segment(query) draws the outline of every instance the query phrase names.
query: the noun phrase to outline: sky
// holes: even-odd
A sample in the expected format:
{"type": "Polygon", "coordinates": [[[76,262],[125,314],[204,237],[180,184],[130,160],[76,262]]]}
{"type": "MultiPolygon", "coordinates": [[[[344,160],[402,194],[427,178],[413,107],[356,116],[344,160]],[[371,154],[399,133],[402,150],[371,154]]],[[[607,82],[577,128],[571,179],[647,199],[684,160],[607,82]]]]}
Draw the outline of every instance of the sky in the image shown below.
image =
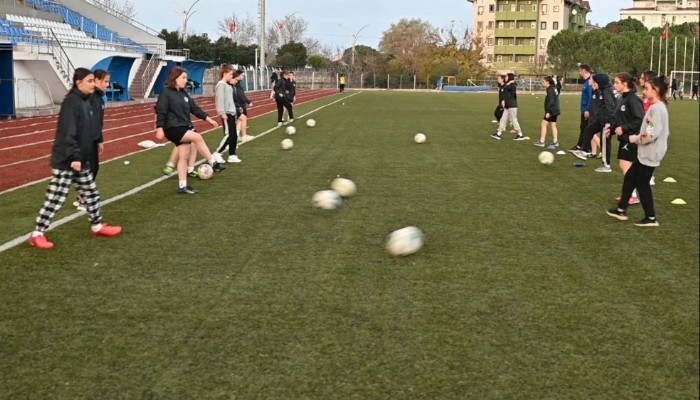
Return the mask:
{"type": "MultiPolygon", "coordinates": [[[[295,13],[308,22],[307,36],[312,37],[334,48],[347,48],[351,46],[353,35],[360,31],[355,44],[377,48],[384,32],[401,19],[421,19],[429,22],[436,28],[449,29],[453,27],[456,36],[460,37],[471,23],[473,9],[472,4],[465,0],[434,0],[427,2],[419,2],[415,0],[276,0],[266,0],[266,21],[273,21],[295,13]]],[[[217,21],[234,13],[243,17],[250,16],[257,21],[259,0],[132,0],[136,9],[136,20],[157,31],[165,28],[169,30],[180,30],[182,23],[182,14],[194,4],[188,23],[188,33],[206,33],[214,40],[219,36],[216,31],[217,21]]],[[[592,11],[588,19],[602,26],[619,18],[619,9],[632,6],[632,0],[590,0],[592,11]]]]}

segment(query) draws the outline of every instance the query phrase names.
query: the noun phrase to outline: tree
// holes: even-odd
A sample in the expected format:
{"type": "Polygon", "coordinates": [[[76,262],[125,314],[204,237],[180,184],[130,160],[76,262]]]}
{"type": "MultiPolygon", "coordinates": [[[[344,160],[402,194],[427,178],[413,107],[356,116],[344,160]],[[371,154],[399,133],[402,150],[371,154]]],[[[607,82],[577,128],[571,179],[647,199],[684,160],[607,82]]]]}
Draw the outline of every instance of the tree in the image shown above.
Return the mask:
{"type": "Polygon", "coordinates": [[[428,72],[428,75],[433,78],[446,75],[451,76],[456,76],[458,84],[466,84],[468,80],[472,78],[481,78],[485,76],[488,70],[482,63],[483,57],[483,43],[479,37],[474,37],[472,31],[466,31],[463,41],[459,41],[450,29],[447,35],[443,38],[442,43],[435,51],[431,67],[428,72]]]}
{"type": "Polygon", "coordinates": [[[379,45],[380,51],[390,56],[389,67],[395,73],[409,73],[424,77],[432,61],[433,54],[440,40],[439,32],[430,23],[417,19],[409,20],[405,19],[401,19],[398,23],[394,24],[384,33],[379,45]]]}
{"type": "MultiPolygon", "coordinates": [[[[369,58],[374,56],[379,53],[377,50],[371,47],[363,45],[355,45],[355,62],[354,69],[362,71],[366,70],[368,66],[367,62],[369,58]]],[[[350,65],[352,60],[352,55],[353,49],[351,47],[344,50],[342,54],[342,60],[345,64],[350,65]]]]}
{"type": "Polygon", "coordinates": [[[307,53],[306,49],[302,43],[291,42],[284,45],[278,50],[276,58],[276,64],[289,68],[296,67],[302,67],[306,65],[307,57],[307,53]]]}
{"type": "Polygon", "coordinates": [[[234,13],[217,21],[217,33],[224,37],[229,37],[238,44],[246,46],[258,43],[258,26],[254,19],[248,15],[245,17],[239,17],[234,13]],[[231,22],[235,24],[235,31],[232,35],[230,31],[231,22]]]}
{"type": "Polygon", "coordinates": [[[640,20],[629,18],[616,21],[612,22],[606,25],[604,29],[613,34],[625,32],[646,33],[649,31],[640,20]]]}
{"type": "Polygon", "coordinates": [[[177,31],[169,31],[163,28],[158,36],[162,39],[166,41],[166,49],[175,49],[182,48],[183,46],[180,33],[177,31]]]}
{"type": "Polygon", "coordinates": [[[134,3],[129,0],[93,0],[95,6],[102,9],[107,12],[114,15],[126,20],[127,22],[131,22],[136,15],[136,11],[134,3]]]}
{"type": "Polygon", "coordinates": [[[190,51],[190,58],[194,60],[213,60],[214,56],[214,48],[209,37],[205,34],[200,35],[196,34],[188,36],[185,42],[185,48],[188,48],[190,51]]]}
{"type": "Polygon", "coordinates": [[[569,30],[562,30],[551,38],[548,44],[547,53],[549,60],[555,71],[557,71],[559,76],[567,77],[570,71],[576,68],[579,62],[585,62],[585,60],[581,60],[580,52],[579,50],[582,44],[582,34],[569,30]]]}
{"type": "Polygon", "coordinates": [[[320,55],[312,55],[308,57],[307,64],[313,68],[313,69],[318,70],[323,68],[327,68],[330,63],[327,59],[320,55]]]}

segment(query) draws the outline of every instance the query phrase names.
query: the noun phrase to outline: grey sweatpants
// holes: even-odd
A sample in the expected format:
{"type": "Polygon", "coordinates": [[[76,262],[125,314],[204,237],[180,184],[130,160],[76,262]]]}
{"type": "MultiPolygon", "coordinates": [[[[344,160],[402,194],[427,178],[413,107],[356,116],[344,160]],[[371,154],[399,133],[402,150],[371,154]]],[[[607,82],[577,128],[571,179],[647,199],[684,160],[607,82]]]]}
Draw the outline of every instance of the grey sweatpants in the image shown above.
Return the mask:
{"type": "Polygon", "coordinates": [[[500,120],[498,131],[501,132],[505,131],[508,119],[511,118],[514,129],[518,132],[519,135],[523,135],[517,118],[518,107],[515,108],[508,108],[504,109],[504,112],[500,120]]]}

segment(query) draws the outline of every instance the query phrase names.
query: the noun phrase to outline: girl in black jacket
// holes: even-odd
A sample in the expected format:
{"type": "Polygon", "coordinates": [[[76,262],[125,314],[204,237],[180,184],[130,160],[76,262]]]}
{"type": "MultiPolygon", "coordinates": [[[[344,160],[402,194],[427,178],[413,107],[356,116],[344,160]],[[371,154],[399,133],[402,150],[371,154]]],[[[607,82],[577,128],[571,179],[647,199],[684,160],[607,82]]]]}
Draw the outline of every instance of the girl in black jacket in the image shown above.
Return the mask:
{"type": "Polygon", "coordinates": [[[157,125],[156,137],[159,141],[166,138],[176,145],[178,152],[177,172],[179,181],[178,194],[194,194],[198,192],[187,184],[188,169],[188,161],[193,143],[198,152],[209,162],[215,172],[223,171],[225,167],[219,163],[209,150],[201,135],[194,131],[190,115],[193,114],[211,124],[214,128],[218,127],[218,123],[210,117],[198,106],[185,90],[187,82],[187,71],[180,67],[174,67],[169,74],[166,87],[159,96],[156,105],[157,125]]]}
{"type": "Polygon", "coordinates": [[[244,71],[240,70],[236,70],[233,76],[234,84],[234,100],[237,110],[236,117],[237,115],[236,129],[239,134],[241,142],[246,142],[251,140],[251,136],[248,136],[247,131],[247,127],[248,123],[247,119],[247,110],[250,105],[252,108],[252,102],[246,95],[241,82],[246,78],[244,71]]]}
{"type": "MultiPolygon", "coordinates": [[[[589,108],[588,124],[581,133],[582,143],[590,143],[592,148],[590,155],[582,150],[573,150],[572,154],[583,160],[590,158],[596,158],[598,155],[598,150],[601,146],[601,140],[597,135],[602,132],[605,125],[613,122],[615,110],[617,106],[609,76],[603,73],[592,75],[591,84],[593,91],[589,108]]],[[[602,166],[596,169],[597,172],[611,172],[610,162],[611,150],[611,142],[609,137],[602,142],[603,154],[602,166]]]]}
{"type": "Polygon", "coordinates": [[[51,249],[55,245],[46,239],[45,234],[55,214],[63,205],[67,197],[71,184],[75,185],[78,192],[85,202],[93,236],[117,236],[123,231],[121,227],[108,225],[102,222],[100,198],[90,166],[90,160],[94,159],[96,133],[98,121],[89,101],[95,90],[94,74],[89,70],[84,68],[77,68],[74,73],[72,88],[64,99],[59,113],[58,124],[51,157],[52,177],[49,183],[45,201],[36,220],[36,227],[28,239],[31,246],[43,249],[51,249]]]}
{"type": "MultiPolygon", "coordinates": [[[[102,69],[98,69],[93,72],[95,85],[95,89],[89,100],[95,117],[95,126],[94,149],[91,153],[92,157],[89,161],[89,167],[93,175],[95,181],[99,170],[99,155],[104,151],[103,138],[105,103],[104,98],[106,89],[109,85],[110,81],[110,75],[108,71],[102,69]]],[[[80,211],[86,211],[85,201],[79,194],[76,201],[73,205],[80,211]]]]}
{"type": "Polygon", "coordinates": [[[283,125],[283,114],[285,108],[287,110],[289,117],[289,122],[293,122],[294,118],[292,102],[295,94],[293,93],[294,87],[290,79],[290,72],[284,71],[282,74],[282,78],[276,83],[274,88],[275,96],[275,100],[277,105],[278,117],[278,126],[283,125]]]}
{"type": "MultiPolygon", "coordinates": [[[[615,134],[619,143],[619,147],[617,155],[621,171],[626,174],[633,162],[637,160],[637,144],[629,142],[629,136],[638,134],[641,128],[644,116],[643,104],[637,93],[635,86],[636,79],[631,76],[627,73],[620,73],[615,76],[614,81],[614,87],[622,96],[617,105],[614,116],[613,122],[604,126],[604,130],[606,137],[610,137],[615,134]]],[[[629,202],[631,204],[635,204],[640,203],[635,190],[629,202]]]]}
{"type": "Polygon", "coordinates": [[[520,141],[525,140],[520,127],[517,117],[518,108],[517,97],[517,86],[514,74],[511,73],[507,74],[507,79],[503,87],[504,91],[503,93],[504,99],[502,103],[505,110],[501,119],[497,132],[490,136],[494,139],[499,140],[501,139],[501,134],[506,128],[508,118],[510,118],[517,135],[513,140],[520,141]]]}
{"type": "Polygon", "coordinates": [[[541,125],[541,135],[539,140],[534,143],[535,146],[544,147],[547,131],[547,126],[551,125],[553,141],[550,147],[559,147],[558,138],[557,121],[560,111],[559,99],[554,80],[551,76],[543,77],[543,85],[546,91],[546,95],[544,103],[545,113],[541,125]]]}

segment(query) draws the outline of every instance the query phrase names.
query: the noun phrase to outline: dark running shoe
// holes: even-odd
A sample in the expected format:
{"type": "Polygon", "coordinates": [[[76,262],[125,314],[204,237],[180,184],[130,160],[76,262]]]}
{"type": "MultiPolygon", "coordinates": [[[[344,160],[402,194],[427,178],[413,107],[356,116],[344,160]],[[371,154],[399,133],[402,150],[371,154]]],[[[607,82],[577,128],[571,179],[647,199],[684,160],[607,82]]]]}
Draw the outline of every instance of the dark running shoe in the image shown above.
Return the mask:
{"type": "Polygon", "coordinates": [[[512,140],[517,141],[524,141],[525,139],[526,138],[522,135],[519,135],[517,136],[512,140]]]}
{"type": "Polygon", "coordinates": [[[193,172],[188,172],[188,176],[193,178],[197,178],[198,176],[197,172],[196,171],[196,170],[191,171],[193,172]]]}
{"type": "Polygon", "coordinates": [[[612,217],[622,221],[627,221],[628,217],[626,211],[622,210],[622,211],[615,207],[616,208],[611,208],[607,210],[607,214],[612,217]]]}
{"type": "Polygon", "coordinates": [[[221,164],[217,162],[215,162],[212,166],[214,172],[219,172],[223,171],[226,167],[221,164]]]}
{"type": "Polygon", "coordinates": [[[198,192],[190,186],[189,185],[182,188],[179,188],[177,192],[179,194],[197,194],[198,192]]]}
{"type": "Polygon", "coordinates": [[[491,135],[490,136],[490,137],[496,140],[501,140],[501,135],[500,135],[496,133],[495,133],[491,135]]]}
{"type": "Polygon", "coordinates": [[[658,220],[655,218],[653,219],[646,217],[645,218],[635,224],[636,226],[643,227],[658,227],[659,225],[658,220]]]}

